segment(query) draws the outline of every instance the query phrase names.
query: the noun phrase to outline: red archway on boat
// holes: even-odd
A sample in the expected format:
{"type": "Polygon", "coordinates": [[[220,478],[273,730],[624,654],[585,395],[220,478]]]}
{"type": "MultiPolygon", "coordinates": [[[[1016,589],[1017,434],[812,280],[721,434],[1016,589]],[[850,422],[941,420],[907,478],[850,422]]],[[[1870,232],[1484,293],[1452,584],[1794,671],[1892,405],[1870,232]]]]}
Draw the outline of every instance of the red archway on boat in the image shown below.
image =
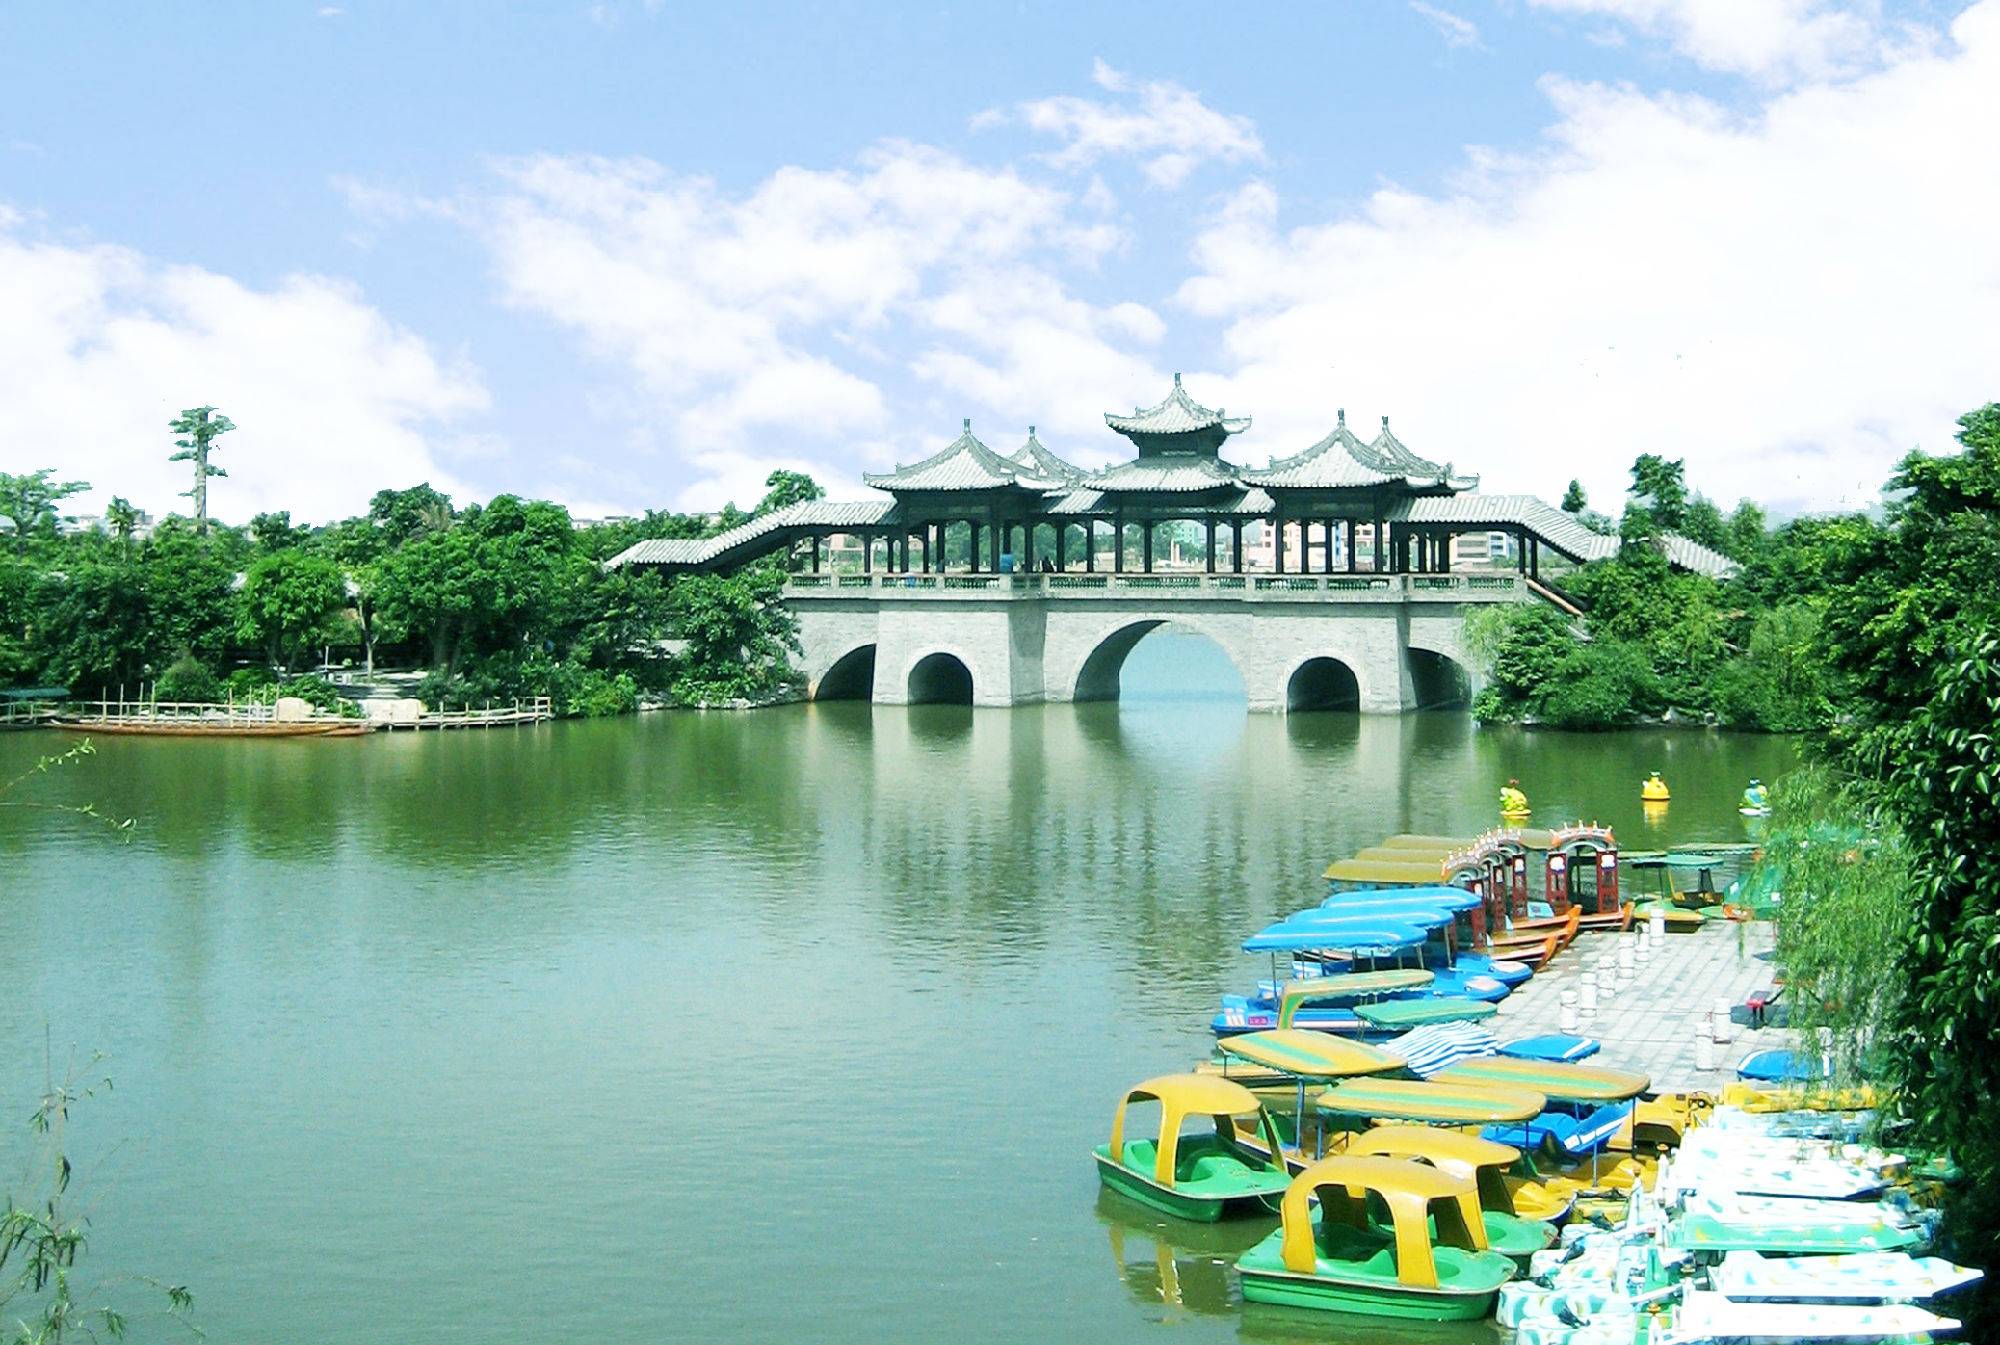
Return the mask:
{"type": "Polygon", "coordinates": [[[1546,887],[1552,909],[1561,914],[1574,901],[1592,914],[1609,915],[1620,910],[1617,844],[1610,827],[1579,822],[1552,830],[1547,860],[1546,887]]]}

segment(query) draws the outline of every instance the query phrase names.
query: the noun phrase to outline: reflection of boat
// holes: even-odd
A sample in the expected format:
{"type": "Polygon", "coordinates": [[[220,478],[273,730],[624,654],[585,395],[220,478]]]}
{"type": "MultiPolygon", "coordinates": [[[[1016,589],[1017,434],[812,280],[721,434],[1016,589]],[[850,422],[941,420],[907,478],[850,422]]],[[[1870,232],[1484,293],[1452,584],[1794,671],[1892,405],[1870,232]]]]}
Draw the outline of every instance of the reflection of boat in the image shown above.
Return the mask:
{"type": "Polygon", "coordinates": [[[1238,1083],[1212,1075],[1167,1075],[1141,1083],[1127,1093],[1116,1110],[1108,1143],[1093,1150],[1102,1184],[1141,1203],[1185,1219],[1212,1222],[1227,1213],[1265,1211],[1286,1187],[1287,1170],[1268,1156],[1281,1150],[1276,1128],[1256,1097],[1238,1083]],[[1130,1104],[1150,1101],[1160,1104],[1159,1130],[1156,1139],[1126,1140],[1124,1131],[1130,1104]],[[1239,1143],[1237,1122],[1240,1117],[1253,1117],[1262,1142],[1262,1152],[1239,1143]],[[1182,1135],[1182,1126],[1190,1117],[1208,1117],[1215,1127],[1212,1134],[1182,1135]]]}
{"type": "Polygon", "coordinates": [[[1202,1315],[1224,1315],[1235,1310],[1231,1267],[1235,1258],[1264,1235],[1268,1226],[1258,1221],[1226,1221],[1213,1224],[1173,1221],[1110,1190],[1101,1190],[1095,1211],[1107,1230],[1113,1259],[1119,1278],[1139,1301],[1183,1308],[1202,1315]]]}
{"type": "Polygon", "coordinates": [[[1281,1226],[1237,1260],[1245,1300],[1391,1317],[1444,1321],[1476,1319],[1490,1313],[1500,1286],[1515,1276],[1514,1262],[1488,1247],[1473,1181],[1420,1163],[1390,1158],[1339,1156],[1315,1163],[1293,1180],[1281,1203],[1281,1226]]]}
{"type": "Polygon", "coordinates": [[[1515,1198],[1505,1179],[1506,1171],[1520,1160],[1521,1152],[1509,1145],[1434,1127],[1398,1125],[1379,1127],[1354,1138],[1343,1151],[1350,1155],[1417,1159],[1474,1184],[1489,1247],[1509,1257],[1525,1272],[1530,1256],[1554,1244],[1557,1234],[1554,1224],[1518,1213],[1515,1198]]]}

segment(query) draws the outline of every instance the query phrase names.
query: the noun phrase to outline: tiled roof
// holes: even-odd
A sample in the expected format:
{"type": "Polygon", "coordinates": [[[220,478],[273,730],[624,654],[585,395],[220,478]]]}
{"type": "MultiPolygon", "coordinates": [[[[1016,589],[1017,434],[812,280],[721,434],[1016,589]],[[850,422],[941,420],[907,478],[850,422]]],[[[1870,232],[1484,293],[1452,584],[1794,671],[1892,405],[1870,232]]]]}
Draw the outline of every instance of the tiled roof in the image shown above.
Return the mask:
{"type": "Polygon", "coordinates": [[[1038,471],[993,452],[972,433],[968,418],[960,436],[936,454],[910,465],[898,465],[892,473],[864,475],[864,482],[873,487],[894,491],[978,491],[1018,485],[1028,489],[1049,489],[1061,485],[1060,481],[1042,476],[1038,471]]]}
{"type": "MultiPolygon", "coordinates": [[[[1205,502],[1199,507],[1202,515],[1224,515],[1258,517],[1270,515],[1275,507],[1271,496],[1260,488],[1238,490],[1235,496],[1205,502]]],[[[1045,511],[1052,516],[1078,516],[1110,513],[1117,505],[1105,492],[1085,487],[1070,491],[1053,500],[1045,511]]]]}
{"type": "Polygon", "coordinates": [[[607,568],[617,569],[627,565],[656,565],[683,568],[706,564],[782,529],[796,527],[867,527],[884,523],[897,507],[893,499],[850,502],[816,500],[804,501],[753,519],[714,537],[705,539],[646,539],[638,542],[605,563],[607,568]]]}
{"type": "MultiPolygon", "coordinates": [[[[1584,526],[1576,517],[1530,495],[1488,495],[1463,493],[1454,495],[1415,498],[1400,502],[1387,513],[1388,521],[1521,528],[1559,552],[1579,562],[1607,559],[1618,554],[1620,538],[1597,533],[1584,526]]],[[[1723,555],[1677,534],[1667,534],[1663,540],[1668,561],[1685,569],[1714,578],[1724,578],[1735,571],[1735,564],[1723,555]]]]}
{"type": "Polygon", "coordinates": [[[1087,473],[1052,453],[1038,440],[1035,427],[1030,425],[1027,439],[1022,448],[1009,457],[1009,461],[1027,469],[1046,480],[1070,484],[1081,481],[1087,473]]]}
{"type": "Polygon", "coordinates": [[[1182,493],[1199,492],[1237,484],[1236,469],[1229,463],[1201,454],[1167,454],[1142,457],[1089,474],[1082,483],[1099,491],[1182,493]]]}
{"type": "Polygon", "coordinates": [[[1373,455],[1347,428],[1344,409],[1338,412],[1335,430],[1297,455],[1275,460],[1265,469],[1244,469],[1239,473],[1241,480],[1275,488],[1331,489],[1372,486],[1403,479],[1403,471],[1384,470],[1371,461],[1373,455]]]}
{"type": "Polygon", "coordinates": [[[1105,413],[1104,419],[1111,428],[1123,434],[1171,435],[1188,433],[1220,427],[1225,435],[1237,433],[1250,427],[1251,417],[1226,418],[1220,410],[1212,410],[1193,401],[1183,389],[1180,374],[1176,372],[1172,390],[1162,402],[1150,408],[1136,408],[1132,416],[1105,413]]]}

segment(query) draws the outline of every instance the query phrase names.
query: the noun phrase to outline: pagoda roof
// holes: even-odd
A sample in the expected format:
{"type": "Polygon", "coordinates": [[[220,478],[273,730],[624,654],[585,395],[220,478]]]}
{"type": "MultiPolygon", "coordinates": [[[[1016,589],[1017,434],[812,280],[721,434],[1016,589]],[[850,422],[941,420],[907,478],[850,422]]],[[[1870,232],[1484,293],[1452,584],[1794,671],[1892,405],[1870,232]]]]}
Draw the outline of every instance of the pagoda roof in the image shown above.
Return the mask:
{"type": "Polygon", "coordinates": [[[939,452],[910,465],[898,464],[891,473],[865,474],[863,480],[869,486],[896,492],[923,491],[981,491],[1014,487],[1034,491],[1060,489],[1064,481],[1041,475],[1039,470],[993,452],[972,433],[970,418],[964,421],[962,434],[939,452]]]}
{"type": "Polygon", "coordinates": [[[1082,485],[1103,492],[1193,493],[1225,488],[1240,488],[1236,467],[1213,456],[1195,453],[1148,454],[1089,474],[1082,479],[1082,485]]]}
{"type": "Polygon", "coordinates": [[[1150,408],[1136,408],[1132,416],[1124,416],[1106,412],[1104,416],[1107,425],[1119,433],[1129,435],[1179,435],[1219,429],[1224,436],[1240,432],[1250,427],[1251,417],[1226,418],[1221,410],[1204,407],[1188,396],[1182,385],[1182,375],[1176,372],[1171,392],[1163,401],[1150,408]]]}
{"type": "MultiPolygon", "coordinates": [[[[1364,461],[1372,460],[1384,470],[1408,477],[1443,482],[1454,479],[1450,464],[1439,464],[1419,456],[1407,448],[1390,430],[1388,415],[1381,417],[1381,430],[1377,437],[1366,446],[1364,461]]],[[[1476,483],[1477,477],[1464,478],[1468,485],[1476,483]]]]}
{"type": "Polygon", "coordinates": [[[1344,411],[1340,409],[1335,430],[1299,453],[1273,461],[1264,469],[1245,469],[1239,474],[1244,481],[1273,488],[1294,489],[1336,489],[1369,487],[1404,480],[1403,472],[1387,470],[1376,456],[1347,427],[1344,411]]]}
{"type": "Polygon", "coordinates": [[[1038,440],[1035,426],[1030,425],[1028,437],[1022,448],[1009,457],[1008,461],[1028,469],[1046,480],[1068,484],[1082,481],[1088,473],[1055,455],[1038,440]]]}

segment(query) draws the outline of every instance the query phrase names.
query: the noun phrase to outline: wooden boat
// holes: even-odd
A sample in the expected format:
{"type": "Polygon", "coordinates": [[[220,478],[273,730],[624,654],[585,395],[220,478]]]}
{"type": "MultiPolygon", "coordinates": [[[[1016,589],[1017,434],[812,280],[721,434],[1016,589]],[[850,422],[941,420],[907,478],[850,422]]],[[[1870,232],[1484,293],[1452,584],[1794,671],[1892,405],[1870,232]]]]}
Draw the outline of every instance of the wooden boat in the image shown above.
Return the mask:
{"type": "Polygon", "coordinates": [[[1120,1194],[1177,1217],[1211,1223],[1227,1213],[1267,1211],[1286,1188],[1289,1172],[1269,1155],[1282,1152],[1277,1130],[1257,1098],[1240,1084],[1209,1074],[1162,1075],[1129,1089],[1116,1109],[1108,1143],[1093,1150],[1102,1184],[1120,1194]],[[1159,1133],[1154,1140],[1126,1140],[1125,1123],[1129,1105],[1156,1100],[1161,1108],[1159,1133]],[[1262,1153],[1239,1142],[1238,1118],[1252,1117],[1263,1140],[1262,1153]],[[1214,1134],[1183,1136],[1183,1122],[1197,1115],[1212,1118],[1214,1134]]]}
{"type": "Polygon", "coordinates": [[[1514,1261],[1488,1247],[1473,1180],[1400,1158],[1340,1156],[1318,1161],[1292,1180],[1281,1202],[1281,1226],[1236,1261],[1245,1300],[1415,1320],[1450,1321],[1477,1319],[1490,1313],[1500,1287],[1515,1276],[1514,1261]],[[1377,1209],[1386,1213],[1386,1225],[1374,1216],[1377,1209]]]}
{"type": "Polygon", "coordinates": [[[1442,862],[1429,859],[1421,852],[1411,852],[1412,858],[1405,860],[1372,860],[1344,859],[1329,865],[1323,873],[1335,893],[1365,888],[1420,887],[1433,886],[1442,882],[1444,876],[1442,862]]]}
{"type": "Polygon", "coordinates": [[[373,733],[375,726],[366,720],[310,720],[298,721],[150,718],[80,718],[62,717],[53,721],[54,728],[97,736],[149,736],[227,738],[355,737],[373,733]]]}
{"type": "Polygon", "coordinates": [[[1376,1128],[1350,1140],[1344,1154],[1416,1159],[1473,1182],[1489,1247],[1509,1257],[1525,1272],[1530,1256],[1553,1245],[1557,1237],[1555,1223],[1522,1215],[1517,1209],[1515,1194],[1506,1183],[1505,1173],[1519,1162],[1522,1153],[1511,1146],[1456,1132],[1427,1126],[1395,1125],[1376,1128]]]}

